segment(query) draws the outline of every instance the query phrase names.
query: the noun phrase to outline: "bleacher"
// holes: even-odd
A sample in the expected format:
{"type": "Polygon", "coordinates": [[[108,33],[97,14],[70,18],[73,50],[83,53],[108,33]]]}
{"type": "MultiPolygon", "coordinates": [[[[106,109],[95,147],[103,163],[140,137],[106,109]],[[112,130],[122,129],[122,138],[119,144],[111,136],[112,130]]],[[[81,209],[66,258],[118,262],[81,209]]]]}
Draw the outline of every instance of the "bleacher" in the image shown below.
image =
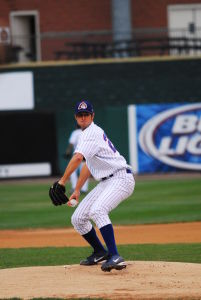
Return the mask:
{"type": "Polygon", "coordinates": [[[201,38],[174,37],[156,37],[152,38],[140,38],[129,40],[124,40],[113,42],[81,42],[65,43],[65,48],[61,50],[55,52],[55,60],[64,59],[79,59],[98,58],[121,57],[131,57],[149,55],[168,55],[175,54],[180,55],[189,54],[192,52],[195,54],[201,51],[201,38]]]}

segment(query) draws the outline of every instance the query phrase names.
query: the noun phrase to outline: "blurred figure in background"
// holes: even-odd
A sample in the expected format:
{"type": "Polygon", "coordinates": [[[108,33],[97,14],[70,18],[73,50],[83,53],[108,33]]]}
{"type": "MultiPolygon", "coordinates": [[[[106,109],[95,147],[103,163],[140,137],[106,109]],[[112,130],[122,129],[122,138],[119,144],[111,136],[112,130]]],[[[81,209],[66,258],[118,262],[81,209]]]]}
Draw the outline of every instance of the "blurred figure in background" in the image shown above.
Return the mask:
{"type": "MultiPolygon", "coordinates": [[[[64,158],[68,159],[69,158],[72,156],[75,149],[78,143],[79,138],[82,131],[78,125],[77,128],[78,129],[73,130],[70,136],[68,141],[68,145],[66,151],[64,155],[64,158]]],[[[79,174],[81,170],[83,165],[84,165],[84,160],[80,165],[77,170],[76,170],[71,174],[70,179],[72,191],[73,192],[75,188],[79,174]]],[[[88,179],[82,187],[81,192],[82,193],[87,193],[88,191],[88,184],[89,180],[88,179]]]]}

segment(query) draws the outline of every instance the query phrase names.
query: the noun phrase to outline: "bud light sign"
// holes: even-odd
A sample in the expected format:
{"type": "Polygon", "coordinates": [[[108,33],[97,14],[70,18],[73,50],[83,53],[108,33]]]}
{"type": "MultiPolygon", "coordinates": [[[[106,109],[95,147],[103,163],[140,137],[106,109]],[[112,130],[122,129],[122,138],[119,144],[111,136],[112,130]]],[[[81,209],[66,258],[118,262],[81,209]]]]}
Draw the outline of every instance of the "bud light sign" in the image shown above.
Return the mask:
{"type": "Polygon", "coordinates": [[[153,172],[181,170],[201,171],[201,103],[196,104],[152,105],[142,105],[136,106],[137,129],[138,145],[138,172],[153,172]]]}

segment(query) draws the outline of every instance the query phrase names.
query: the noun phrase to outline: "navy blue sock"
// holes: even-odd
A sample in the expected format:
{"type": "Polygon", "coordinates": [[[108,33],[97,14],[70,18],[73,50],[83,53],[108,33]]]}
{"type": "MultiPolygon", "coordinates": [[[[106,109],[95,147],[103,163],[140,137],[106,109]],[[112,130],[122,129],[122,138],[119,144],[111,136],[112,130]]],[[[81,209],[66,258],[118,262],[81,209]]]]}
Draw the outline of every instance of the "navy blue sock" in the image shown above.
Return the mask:
{"type": "Polygon", "coordinates": [[[100,228],[100,231],[102,235],[109,252],[109,254],[114,255],[118,255],[118,251],[116,245],[114,234],[114,232],[112,224],[107,224],[109,225],[103,226],[104,227],[100,228]]]}
{"type": "Polygon", "coordinates": [[[105,250],[101,242],[96,234],[96,232],[94,228],[92,227],[91,231],[86,234],[82,235],[85,240],[93,247],[94,251],[95,252],[99,252],[103,250],[105,250]]]}

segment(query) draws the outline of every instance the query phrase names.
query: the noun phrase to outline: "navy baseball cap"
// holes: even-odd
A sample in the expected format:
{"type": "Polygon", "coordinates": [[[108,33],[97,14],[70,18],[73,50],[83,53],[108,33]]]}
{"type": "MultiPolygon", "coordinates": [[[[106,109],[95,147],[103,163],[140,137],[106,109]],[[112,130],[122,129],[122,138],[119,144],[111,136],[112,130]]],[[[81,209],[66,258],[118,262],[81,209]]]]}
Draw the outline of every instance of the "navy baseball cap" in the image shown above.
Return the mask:
{"type": "Polygon", "coordinates": [[[79,102],[78,102],[75,107],[75,114],[83,113],[84,112],[92,114],[94,112],[92,104],[89,101],[83,100],[79,102]]]}

